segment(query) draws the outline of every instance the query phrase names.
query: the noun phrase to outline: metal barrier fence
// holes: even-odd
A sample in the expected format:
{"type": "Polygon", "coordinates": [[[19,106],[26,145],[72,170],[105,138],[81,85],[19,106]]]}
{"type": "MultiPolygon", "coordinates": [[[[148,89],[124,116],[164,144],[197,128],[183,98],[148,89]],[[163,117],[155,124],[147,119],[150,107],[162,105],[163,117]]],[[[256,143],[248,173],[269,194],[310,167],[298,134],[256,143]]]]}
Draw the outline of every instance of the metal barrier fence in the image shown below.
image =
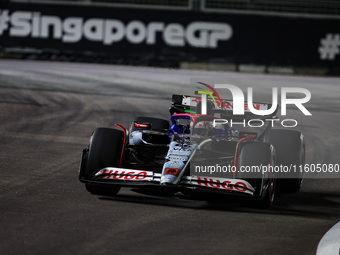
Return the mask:
{"type": "Polygon", "coordinates": [[[202,0],[202,10],[219,11],[239,10],[256,11],[260,11],[277,12],[314,14],[328,14],[335,15],[340,14],[340,0],[274,0],[212,0],[202,0]]]}
{"type": "MultiPolygon", "coordinates": [[[[299,67],[326,68],[331,73],[340,73],[340,15],[314,15],[310,16],[296,14],[292,15],[285,13],[281,15],[277,12],[268,12],[269,15],[259,15],[254,11],[247,13],[240,11],[231,12],[226,6],[233,1],[193,0],[158,1],[150,0],[75,0],[71,1],[61,0],[12,0],[3,5],[4,1],[0,1],[0,57],[10,56],[20,53],[22,58],[56,59],[60,60],[157,66],[178,67],[185,63],[206,63],[210,66],[217,64],[229,68],[230,63],[235,66],[250,65],[258,65],[266,67],[299,67]],[[98,1],[111,1],[106,3],[98,1]],[[203,11],[190,11],[194,9],[203,11]]],[[[254,3],[260,4],[260,0],[249,0],[247,4],[254,3]]],[[[246,0],[233,0],[235,4],[246,0]]],[[[286,4],[291,0],[285,0],[286,4]]]]}
{"type": "Polygon", "coordinates": [[[44,3],[59,4],[72,4],[95,5],[116,6],[119,7],[142,8],[155,8],[170,9],[189,10],[193,9],[194,5],[197,7],[201,6],[200,0],[1,0],[3,1],[7,1],[25,3],[39,3],[46,4],[44,3]],[[196,2],[197,4],[191,4],[196,2]]]}
{"type": "Polygon", "coordinates": [[[151,0],[91,0],[91,2],[96,3],[106,3],[125,4],[134,4],[141,5],[160,6],[171,6],[182,7],[186,7],[190,6],[190,1],[188,0],[157,0],[159,1],[151,0]]]}
{"type": "Polygon", "coordinates": [[[340,15],[340,0],[1,0],[4,1],[20,2],[41,3],[64,3],[68,4],[71,3],[88,4],[120,6],[137,8],[140,7],[144,7],[174,9],[189,9],[213,12],[252,12],[254,13],[259,12],[286,13],[335,15],[340,15]]]}

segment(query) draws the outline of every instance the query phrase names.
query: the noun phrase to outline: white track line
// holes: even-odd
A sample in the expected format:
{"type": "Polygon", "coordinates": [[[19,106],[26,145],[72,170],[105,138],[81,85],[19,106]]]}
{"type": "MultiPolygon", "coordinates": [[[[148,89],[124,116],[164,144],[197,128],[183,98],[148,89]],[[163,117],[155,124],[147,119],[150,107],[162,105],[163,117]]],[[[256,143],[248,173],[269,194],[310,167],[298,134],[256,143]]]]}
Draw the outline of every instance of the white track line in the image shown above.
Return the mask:
{"type": "Polygon", "coordinates": [[[339,222],[331,228],[323,237],[319,243],[317,249],[317,255],[340,255],[340,222],[339,222]]]}

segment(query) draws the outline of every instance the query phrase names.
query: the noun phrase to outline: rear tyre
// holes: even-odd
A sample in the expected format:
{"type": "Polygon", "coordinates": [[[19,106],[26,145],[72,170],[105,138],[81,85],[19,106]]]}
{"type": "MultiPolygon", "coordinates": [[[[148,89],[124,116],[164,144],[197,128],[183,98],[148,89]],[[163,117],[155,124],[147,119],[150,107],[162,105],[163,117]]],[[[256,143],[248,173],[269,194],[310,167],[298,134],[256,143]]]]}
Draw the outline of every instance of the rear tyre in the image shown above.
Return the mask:
{"type": "Polygon", "coordinates": [[[303,179],[303,172],[299,172],[301,168],[302,170],[305,163],[305,147],[303,134],[301,132],[293,130],[276,130],[274,129],[270,131],[269,141],[274,147],[276,152],[277,160],[277,165],[281,165],[293,169],[294,166],[297,172],[285,173],[277,173],[277,183],[278,191],[284,193],[295,193],[299,191],[302,185],[303,179]]]}
{"type": "MultiPolygon", "coordinates": [[[[118,167],[120,162],[121,155],[123,146],[124,133],[123,131],[107,128],[98,128],[94,130],[94,131],[90,141],[88,155],[85,169],[84,176],[89,179],[93,177],[98,171],[106,167],[118,167]]],[[[100,195],[115,195],[120,191],[120,186],[117,185],[99,186],[92,184],[85,184],[87,191],[93,194],[100,195]]]]}
{"type": "MultiPolygon", "coordinates": [[[[275,192],[275,180],[273,174],[269,172],[263,174],[261,169],[261,171],[252,173],[239,171],[236,177],[247,181],[256,189],[255,194],[256,197],[250,201],[247,201],[246,206],[265,209],[269,207],[273,203],[275,192]]],[[[275,152],[273,148],[269,143],[257,142],[250,142],[242,145],[239,151],[238,158],[237,169],[240,170],[242,166],[244,170],[247,167],[262,166],[275,165],[275,152]]]]}

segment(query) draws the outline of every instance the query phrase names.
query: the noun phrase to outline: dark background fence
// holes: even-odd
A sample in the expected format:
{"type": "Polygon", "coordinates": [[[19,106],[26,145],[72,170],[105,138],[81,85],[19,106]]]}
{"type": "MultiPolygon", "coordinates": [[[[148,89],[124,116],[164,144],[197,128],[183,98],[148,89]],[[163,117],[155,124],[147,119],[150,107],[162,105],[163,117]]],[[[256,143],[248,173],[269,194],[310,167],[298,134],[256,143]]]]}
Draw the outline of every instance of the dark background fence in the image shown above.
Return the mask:
{"type": "Polygon", "coordinates": [[[198,0],[155,1],[147,0],[122,1],[116,0],[85,0],[81,1],[12,1],[2,2],[0,16],[0,45],[3,56],[16,55],[24,58],[113,63],[156,66],[178,67],[181,62],[200,62],[246,64],[274,66],[326,67],[330,70],[337,70],[340,65],[340,13],[338,1],[292,0],[269,1],[243,0],[226,1],[198,0]]]}

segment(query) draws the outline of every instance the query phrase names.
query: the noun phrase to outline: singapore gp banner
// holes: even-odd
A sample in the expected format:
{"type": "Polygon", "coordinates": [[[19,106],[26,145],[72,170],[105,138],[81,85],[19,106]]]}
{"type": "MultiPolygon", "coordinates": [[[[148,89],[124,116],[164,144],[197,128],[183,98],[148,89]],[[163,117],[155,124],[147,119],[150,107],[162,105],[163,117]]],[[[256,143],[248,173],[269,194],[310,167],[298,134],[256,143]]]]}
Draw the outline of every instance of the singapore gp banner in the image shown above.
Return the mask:
{"type": "Polygon", "coordinates": [[[331,20],[233,14],[222,14],[187,11],[180,11],[118,8],[110,7],[39,4],[10,3],[0,10],[0,46],[4,48],[23,47],[34,48],[43,50],[48,49],[56,50],[60,52],[71,52],[78,53],[91,52],[123,57],[152,57],[161,59],[171,58],[180,61],[192,60],[201,61],[215,61],[235,63],[249,63],[271,65],[286,65],[323,66],[332,67],[340,64],[339,48],[340,44],[340,20],[331,20]]]}

